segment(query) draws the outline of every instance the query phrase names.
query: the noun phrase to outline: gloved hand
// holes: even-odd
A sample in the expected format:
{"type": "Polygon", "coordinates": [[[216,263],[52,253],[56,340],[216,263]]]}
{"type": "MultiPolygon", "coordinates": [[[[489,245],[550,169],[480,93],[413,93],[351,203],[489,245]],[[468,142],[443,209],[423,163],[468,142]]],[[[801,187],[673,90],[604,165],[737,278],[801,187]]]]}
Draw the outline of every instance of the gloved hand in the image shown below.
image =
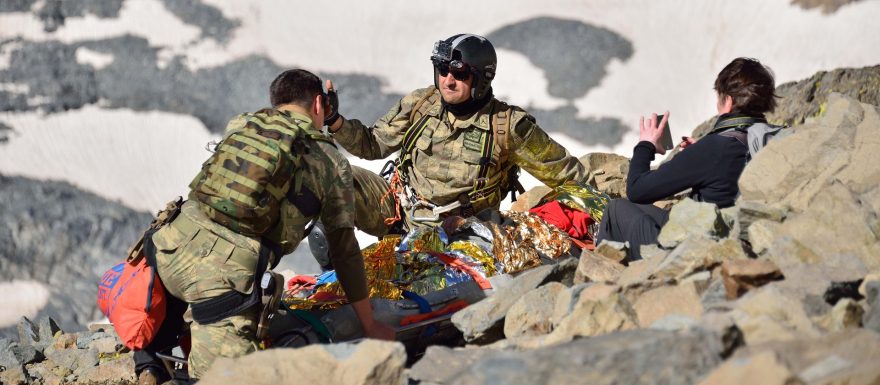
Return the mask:
{"type": "Polygon", "coordinates": [[[327,91],[324,103],[325,114],[324,125],[329,127],[333,125],[340,116],[339,111],[339,104],[338,95],[333,86],[332,81],[326,80],[327,91]]]}

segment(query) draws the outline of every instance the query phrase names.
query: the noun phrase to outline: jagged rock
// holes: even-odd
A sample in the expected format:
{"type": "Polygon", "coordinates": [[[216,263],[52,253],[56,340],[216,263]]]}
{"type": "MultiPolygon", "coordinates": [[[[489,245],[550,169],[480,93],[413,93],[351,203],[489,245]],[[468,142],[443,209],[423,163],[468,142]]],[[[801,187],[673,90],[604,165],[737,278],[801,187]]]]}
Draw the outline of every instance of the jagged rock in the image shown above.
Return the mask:
{"type": "Polygon", "coordinates": [[[405,367],[406,355],[404,346],[397,342],[389,342],[368,339],[356,344],[349,343],[324,345],[312,345],[296,349],[268,349],[234,359],[224,358],[218,359],[199,382],[207,385],[240,383],[274,385],[285,383],[297,383],[335,385],[367,385],[406,384],[405,367]]]}
{"type": "Polygon", "coordinates": [[[780,223],[768,220],[758,220],[748,226],[747,237],[751,245],[753,252],[759,255],[767,250],[781,232],[780,230],[781,226],[780,223]]]}
{"type": "Polygon", "coordinates": [[[736,352],[730,360],[748,357],[766,351],[774,351],[791,371],[808,384],[837,384],[860,385],[876,384],[880,378],[880,368],[877,364],[876,357],[880,356],[880,335],[866,329],[848,329],[843,331],[814,338],[805,338],[794,340],[756,345],[749,344],[736,352]]]}
{"type": "Polygon", "coordinates": [[[639,326],[638,316],[622,293],[611,293],[603,297],[598,290],[591,290],[587,289],[580,292],[579,296],[570,313],[559,321],[557,327],[541,342],[544,346],[566,342],[578,337],[587,336],[595,336],[622,330],[634,329],[639,326]]]}
{"type": "Polygon", "coordinates": [[[121,341],[116,338],[107,337],[92,340],[87,347],[95,350],[100,354],[111,354],[121,350],[122,346],[121,341]]]}
{"type": "Polygon", "coordinates": [[[623,156],[611,153],[589,153],[579,159],[588,172],[587,183],[596,186],[598,190],[604,192],[613,198],[626,197],[626,179],[629,168],[629,159],[623,156]]]}
{"type": "Polygon", "coordinates": [[[877,295],[880,294],[880,273],[873,273],[866,275],[859,287],[859,294],[868,299],[868,301],[870,304],[877,295]],[[871,286],[875,289],[869,290],[869,286],[871,286]]]}
{"type": "Polygon", "coordinates": [[[101,331],[99,332],[89,333],[85,333],[71,334],[75,339],[75,343],[76,347],[80,349],[84,349],[88,348],[89,344],[93,341],[97,339],[101,339],[111,336],[105,332],[101,331]]]}
{"type": "Polygon", "coordinates": [[[680,280],[695,272],[709,270],[727,260],[736,260],[748,258],[739,240],[731,238],[723,239],[718,241],[702,236],[695,236],[686,239],[667,255],[656,263],[650,270],[649,277],[653,279],[673,279],[680,280]]]}
{"type": "Polygon", "coordinates": [[[553,330],[552,317],[558,294],[568,288],[564,285],[556,282],[551,282],[527,293],[515,302],[510,308],[506,315],[504,323],[504,334],[506,338],[514,338],[522,336],[530,336],[547,334],[553,330]]]}
{"type": "MultiPolygon", "coordinates": [[[[765,256],[779,266],[786,279],[777,283],[780,287],[801,293],[801,297],[815,297],[816,301],[827,307],[824,298],[826,292],[833,282],[841,282],[859,280],[866,275],[867,270],[860,259],[853,255],[838,255],[821,258],[799,242],[789,237],[783,237],[776,240],[765,256]]],[[[825,310],[818,312],[824,314],[825,310]]]]}
{"type": "Polygon", "coordinates": [[[27,379],[27,375],[22,367],[9,367],[5,370],[0,373],[0,383],[7,385],[24,385],[29,383],[27,379]]]}
{"type": "MultiPolygon", "coordinates": [[[[798,125],[818,115],[829,108],[831,94],[840,93],[863,103],[880,106],[880,65],[860,68],[845,68],[818,72],[808,79],[783,84],[777,87],[776,94],[780,96],[776,109],[767,117],[771,122],[782,123],[789,125],[798,125]]],[[[822,3],[840,5],[854,0],[797,0],[801,3],[822,3]]]]}
{"type": "MultiPolygon", "coordinates": [[[[58,326],[80,330],[86,328],[86,323],[101,315],[95,300],[95,286],[103,273],[120,259],[150,221],[151,214],[135,211],[121,204],[82,190],[68,183],[37,180],[14,176],[0,176],[0,254],[3,258],[3,267],[0,271],[0,281],[17,279],[38,281],[53,289],[47,303],[38,313],[38,317],[51,316],[56,324],[42,331],[49,339],[40,336],[41,342],[50,341],[58,326]]],[[[0,331],[8,336],[15,334],[13,328],[0,331]]]]}
{"type": "Polygon", "coordinates": [[[628,243],[604,240],[595,248],[595,253],[606,258],[619,263],[623,261],[626,257],[628,249],[628,243]]]}
{"type": "Polygon", "coordinates": [[[465,340],[472,343],[483,344],[493,342],[503,337],[503,321],[510,307],[521,297],[526,293],[548,282],[556,281],[570,284],[578,263],[576,259],[570,258],[553,265],[544,265],[527,271],[518,276],[509,284],[499,289],[491,296],[467,307],[453,315],[452,322],[463,334],[465,340]]]}
{"type": "Polygon", "coordinates": [[[832,282],[823,295],[823,299],[830,305],[835,305],[840,300],[846,298],[852,299],[858,301],[865,297],[859,293],[858,289],[863,280],[859,278],[859,280],[836,282],[832,282]]]}
{"type": "Polygon", "coordinates": [[[717,279],[710,282],[706,289],[701,296],[701,303],[706,310],[719,309],[730,310],[730,302],[727,298],[727,292],[722,279],[717,279]]]}
{"type": "Polygon", "coordinates": [[[741,260],[728,260],[723,262],[721,266],[721,273],[727,296],[727,299],[735,299],[741,296],[747,291],[771,282],[783,279],[783,276],[779,269],[773,262],[766,260],[739,259],[741,260]]]}
{"type": "Polygon", "coordinates": [[[26,317],[22,317],[17,326],[18,335],[19,339],[19,344],[29,346],[36,346],[40,345],[40,341],[39,330],[37,326],[33,324],[31,320],[26,317]]]}
{"type": "Polygon", "coordinates": [[[558,385],[581,384],[691,384],[704,376],[721,361],[720,353],[722,348],[717,336],[711,333],[696,331],[686,333],[651,330],[635,330],[581,339],[562,344],[524,352],[502,351],[492,351],[469,364],[467,368],[451,376],[451,380],[442,383],[459,385],[482,384],[537,384],[558,385]]]}
{"type": "Polygon", "coordinates": [[[59,349],[46,352],[46,358],[63,371],[64,376],[71,374],[78,374],[87,369],[98,365],[99,361],[97,352],[93,350],[73,349],[59,349]]]}
{"type": "Polygon", "coordinates": [[[597,282],[612,283],[616,282],[624,268],[621,264],[599,255],[585,248],[582,252],[574,278],[574,284],[578,284],[586,282],[597,282]]]}
{"type": "Polygon", "coordinates": [[[63,333],[56,336],[52,345],[53,348],[58,349],[63,349],[76,348],[83,349],[87,348],[87,344],[78,345],[78,338],[77,334],[63,333]]]}
{"type": "Polygon", "coordinates": [[[665,248],[673,248],[686,239],[696,236],[715,238],[722,238],[727,236],[730,230],[729,226],[725,221],[718,208],[713,204],[693,201],[688,197],[675,205],[670,212],[668,221],[663,227],[658,237],[658,243],[665,248]]]}
{"type": "Polygon", "coordinates": [[[686,316],[694,318],[699,318],[703,311],[699,293],[695,284],[691,282],[677,285],[665,285],[648,290],[637,296],[632,302],[639,324],[645,327],[651,325],[656,321],[673,314],[686,316]]]}
{"type": "Polygon", "coordinates": [[[133,384],[137,383],[137,379],[135,375],[134,362],[130,353],[119,357],[111,361],[103,362],[99,365],[83,370],[78,376],[77,383],[86,384],[133,384]]]}
{"type": "Polygon", "coordinates": [[[832,332],[839,331],[849,328],[856,328],[860,326],[864,312],[864,309],[856,302],[848,298],[844,298],[836,303],[830,312],[826,316],[821,319],[820,324],[827,330],[832,332]]]}
{"type": "Polygon", "coordinates": [[[622,271],[617,283],[623,287],[631,285],[638,284],[650,279],[652,274],[659,264],[663,262],[670,252],[659,248],[657,245],[643,245],[640,249],[643,260],[629,262],[629,265],[622,271]]]}
{"type": "Polygon", "coordinates": [[[413,380],[418,381],[418,385],[424,385],[447,384],[459,373],[494,350],[485,348],[451,348],[439,346],[429,346],[423,357],[410,368],[409,377],[413,380]]]}
{"type": "Polygon", "coordinates": [[[866,293],[866,298],[869,308],[869,310],[863,315],[863,324],[865,328],[880,333],[880,281],[876,280],[867,282],[865,291],[866,293]]]}
{"type": "Polygon", "coordinates": [[[730,385],[753,384],[778,385],[794,385],[805,384],[795,374],[790,371],[773,351],[765,351],[752,356],[728,360],[709,374],[699,385],[730,385]]]}
{"type": "Polygon", "coordinates": [[[605,298],[619,291],[619,287],[611,285],[603,284],[586,283],[573,286],[558,294],[554,306],[553,314],[551,318],[555,329],[562,320],[568,316],[574,309],[580,300],[581,295],[598,299],[605,298]]]}
{"type": "Polygon", "coordinates": [[[536,206],[545,195],[552,191],[552,189],[546,186],[541,185],[530,189],[517,197],[517,200],[512,203],[510,210],[514,211],[523,212],[527,211],[536,206]]]}
{"type": "Polygon", "coordinates": [[[748,293],[737,301],[732,315],[743,333],[746,342],[750,345],[768,341],[784,341],[807,337],[815,337],[819,335],[819,330],[814,326],[797,295],[779,288],[773,283],[764,286],[748,293]]]}
{"type": "Polygon", "coordinates": [[[877,209],[880,198],[875,190],[880,183],[880,168],[865,166],[880,164],[880,143],[872,139],[880,126],[880,110],[875,106],[860,103],[840,95],[830,95],[824,114],[815,121],[798,127],[792,135],[771,141],[748,165],[740,178],[741,202],[752,201],[789,206],[791,210],[777,230],[778,237],[787,236],[799,242],[820,260],[836,256],[856,255],[870,269],[880,267],[880,261],[875,256],[879,254],[877,209]]]}

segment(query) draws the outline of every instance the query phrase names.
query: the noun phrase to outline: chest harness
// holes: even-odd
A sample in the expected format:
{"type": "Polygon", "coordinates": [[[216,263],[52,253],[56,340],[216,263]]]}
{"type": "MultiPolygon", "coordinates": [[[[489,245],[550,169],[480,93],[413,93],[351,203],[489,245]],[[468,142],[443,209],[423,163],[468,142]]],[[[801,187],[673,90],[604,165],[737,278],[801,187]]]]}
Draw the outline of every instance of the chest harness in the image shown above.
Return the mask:
{"type": "MultiPolygon", "coordinates": [[[[391,194],[396,203],[395,216],[384,220],[389,227],[401,219],[401,207],[409,210],[410,218],[415,221],[435,221],[445,214],[457,209],[462,216],[470,216],[475,215],[472,202],[489,197],[493,194],[511,192],[513,201],[517,191],[521,193],[525,190],[518,181],[519,167],[508,162],[510,149],[508,136],[511,126],[511,109],[506,103],[499,103],[501,107],[490,112],[490,129],[482,132],[480,138],[480,156],[478,173],[471,190],[458,196],[456,200],[446,205],[439,205],[420,196],[409,183],[409,170],[412,166],[413,154],[416,143],[427,127],[430,116],[427,112],[440,102],[440,92],[433,86],[428,94],[421,98],[413,107],[409,121],[414,123],[405,132],[397,159],[388,162],[380,173],[389,180],[390,187],[382,199],[391,194]],[[415,216],[415,211],[420,208],[431,209],[431,216],[415,216]],[[490,178],[490,170],[499,168],[501,172],[490,178]],[[498,159],[497,164],[491,160],[498,159]]],[[[447,112],[442,108],[440,112],[441,118],[447,112]]]]}

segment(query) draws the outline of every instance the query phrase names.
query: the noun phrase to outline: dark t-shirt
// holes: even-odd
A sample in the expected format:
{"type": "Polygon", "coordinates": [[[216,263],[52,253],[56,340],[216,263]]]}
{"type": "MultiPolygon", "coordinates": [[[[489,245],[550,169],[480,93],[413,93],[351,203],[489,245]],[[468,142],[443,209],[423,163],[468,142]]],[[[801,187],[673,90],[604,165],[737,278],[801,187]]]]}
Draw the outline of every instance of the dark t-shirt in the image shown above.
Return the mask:
{"type": "Polygon", "coordinates": [[[713,203],[722,208],[732,206],[738,195],[738,179],[746,164],[747,147],[736,139],[716,134],[710,134],[682,151],[669,161],[652,171],[649,163],[654,160],[655,148],[650,142],[642,141],[635,146],[627,179],[627,195],[630,201],[641,204],[650,204],[690,188],[692,189],[691,197],[706,202],[713,203]]]}

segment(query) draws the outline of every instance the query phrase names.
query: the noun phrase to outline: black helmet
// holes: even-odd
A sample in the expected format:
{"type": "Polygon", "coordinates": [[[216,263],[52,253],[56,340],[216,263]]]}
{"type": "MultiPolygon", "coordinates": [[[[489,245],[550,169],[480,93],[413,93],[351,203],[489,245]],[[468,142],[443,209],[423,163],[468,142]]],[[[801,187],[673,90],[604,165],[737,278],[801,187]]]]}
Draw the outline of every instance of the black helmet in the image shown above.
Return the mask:
{"type": "Polygon", "coordinates": [[[439,87],[438,81],[439,69],[443,67],[457,69],[468,68],[474,77],[471,93],[471,97],[475,100],[481,99],[488,93],[497,68],[497,59],[494,47],[485,37],[472,34],[457,34],[447,39],[436,42],[432,53],[431,60],[434,66],[434,75],[435,86],[439,87]]]}

